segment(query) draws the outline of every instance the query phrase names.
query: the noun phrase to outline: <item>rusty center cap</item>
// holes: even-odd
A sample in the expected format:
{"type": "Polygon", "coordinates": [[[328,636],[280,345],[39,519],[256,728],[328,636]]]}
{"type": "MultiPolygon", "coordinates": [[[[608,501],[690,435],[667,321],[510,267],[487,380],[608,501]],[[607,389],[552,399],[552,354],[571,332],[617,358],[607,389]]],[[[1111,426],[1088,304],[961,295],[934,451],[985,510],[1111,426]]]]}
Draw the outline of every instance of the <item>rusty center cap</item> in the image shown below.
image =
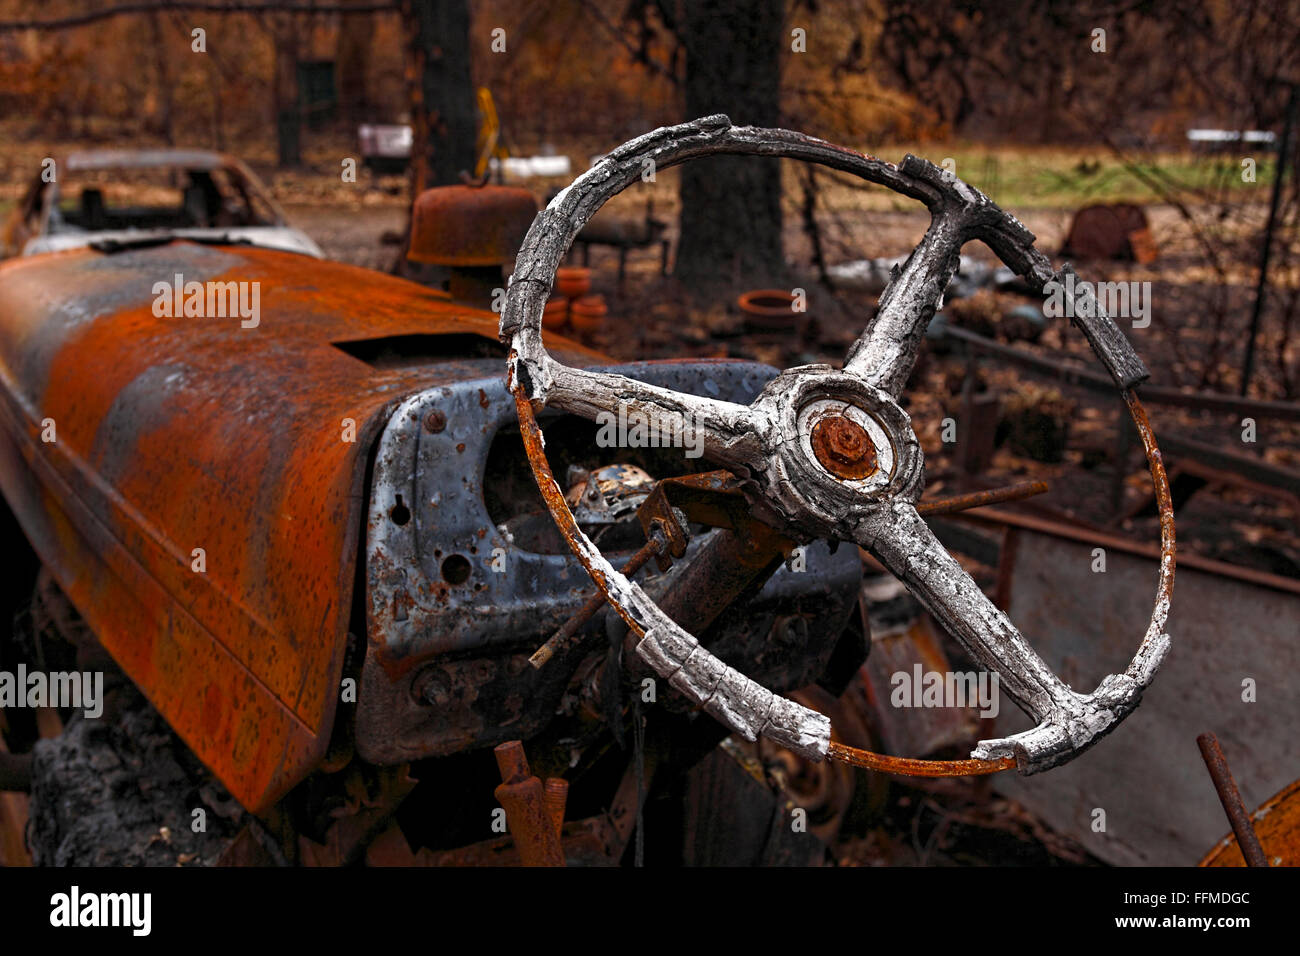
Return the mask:
{"type": "Polygon", "coordinates": [[[813,451],[821,465],[828,471],[839,478],[850,480],[866,478],[877,470],[877,458],[875,448],[865,429],[858,423],[843,415],[832,415],[819,420],[813,428],[810,439],[813,451]]]}

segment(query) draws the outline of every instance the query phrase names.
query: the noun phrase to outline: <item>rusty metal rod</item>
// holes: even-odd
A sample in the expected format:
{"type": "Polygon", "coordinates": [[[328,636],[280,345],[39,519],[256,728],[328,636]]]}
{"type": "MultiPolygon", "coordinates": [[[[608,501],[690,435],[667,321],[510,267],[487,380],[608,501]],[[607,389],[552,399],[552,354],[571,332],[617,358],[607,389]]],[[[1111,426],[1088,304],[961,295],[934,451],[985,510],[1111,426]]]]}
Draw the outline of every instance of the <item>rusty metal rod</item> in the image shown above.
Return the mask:
{"type": "MultiPolygon", "coordinates": [[[[949,326],[944,334],[983,353],[997,356],[1011,363],[1102,394],[1114,395],[1115,383],[1109,375],[1085,367],[1040,356],[1022,349],[1005,345],[968,330],[949,326]]],[[[1142,386],[1143,399],[1149,403],[1273,419],[1283,421],[1300,421],[1300,402],[1270,401],[1244,398],[1221,393],[1185,392],[1175,387],[1146,384],[1142,386]]]]}
{"type": "Polygon", "coordinates": [[[1029,481],[1014,484],[999,488],[943,498],[917,504],[917,512],[923,516],[948,514],[982,506],[1020,500],[1047,492],[1050,488],[1045,481],[1029,481]]]}
{"type": "Polygon", "coordinates": [[[1268,861],[1216,736],[1212,733],[1203,733],[1197,737],[1197,742],[1228,820],[1237,839],[1237,843],[1248,866],[1257,867],[1269,867],[1268,861]]]}
{"type": "MultiPolygon", "coordinates": [[[[605,595],[597,590],[576,614],[569,618],[561,628],[530,657],[529,661],[535,669],[539,669],[557,653],[567,650],[580,640],[576,634],[606,603],[605,595]]],[[[621,570],[624,576],[632,577],[653,557],[659,554],[665,547],[666,540],[656,531],[646,543],[626,562],[621,570]]]]}
{"type": "Polygon", "coordinates": [[[503,783],[508,784],[517,783],[528,778],[531,774],[525,751],[520,740],[505,741],[494,748],[494,754],[503,783]]]}

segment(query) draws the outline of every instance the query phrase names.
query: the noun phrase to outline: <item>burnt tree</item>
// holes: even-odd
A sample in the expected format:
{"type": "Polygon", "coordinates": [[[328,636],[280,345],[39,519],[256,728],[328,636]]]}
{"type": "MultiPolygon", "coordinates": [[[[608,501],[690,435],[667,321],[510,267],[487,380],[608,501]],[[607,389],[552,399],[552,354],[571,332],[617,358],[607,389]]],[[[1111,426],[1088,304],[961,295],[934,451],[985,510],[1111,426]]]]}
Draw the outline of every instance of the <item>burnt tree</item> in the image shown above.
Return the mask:
{"type": "Polygon", "coordinates": [[[415,135],[412,160],[412,197],[432,186],[458,183],[461,171],[472,170],[476,158],[477,110],[470,68],[470,13],[467,0],[405,0],[403,12],[412,46],[411,62],[416,75],[411,85],[413,126],[415,135]]]}
{"type": "MultiPolygon", "coordinates": [[[[718,156],[689,163],[680,169],[681,231],[675,275],[688,285],[698,288],[719,283],[734,285],[774,278],[783,271],[782,244],[781,172],[779,160],[748,157],[718,156]]],[[[714,3],[687,4],[683,20],[675,31],[686,52],[684,95],[687,118],[725,112],[737,125],[778,126],[784,3],[780,0],[724,0],[714,3]]]]}
{"type": "MultiPolygon", "coordinates": [[[[355,133],[357,126],[370,120],[374,108],[368,86],[370,53],[375,31],[374,17],[369,14],[343,19],[338,33],[336,52],[336,71],[342,115],[349,134],[355,133]]],[[[359,6],[367,0],[347,0],[347,6],[359,6]]]]}
{"type": "Polygon", "coordinates": [[[273,18],[272,31],[275,55],[272,87],[277,143],[278,164],[282,169],[301,166],[301,132],[302,120],[297,76],[301,27],[293,16],[277,16],[273,18]]]}

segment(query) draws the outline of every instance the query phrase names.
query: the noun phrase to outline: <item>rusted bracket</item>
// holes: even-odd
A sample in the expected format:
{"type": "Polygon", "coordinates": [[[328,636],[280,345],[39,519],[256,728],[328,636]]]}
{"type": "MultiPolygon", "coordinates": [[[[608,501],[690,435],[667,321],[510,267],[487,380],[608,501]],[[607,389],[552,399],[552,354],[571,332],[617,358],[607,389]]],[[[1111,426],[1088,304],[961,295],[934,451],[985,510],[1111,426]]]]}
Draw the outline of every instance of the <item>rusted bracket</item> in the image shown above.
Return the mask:
{"type": "Polygon", "coordinates": [[[721,470],[661,480],[638,509],[638,517],[648,537],[658,528],[666,535],[668,544],[667,555],[660,555],[661,570],[667,570],[664,560],[668,556],[679,559],[685,556],[689,536],[681,518],[711,527],[727,529],[736,535],[741,545],[737,552],[746,565],[765,567],[777,556],[787,553],[798,544],[754,517],[752,507],[742,491],[743,482],[729,472],[721,470]]]}

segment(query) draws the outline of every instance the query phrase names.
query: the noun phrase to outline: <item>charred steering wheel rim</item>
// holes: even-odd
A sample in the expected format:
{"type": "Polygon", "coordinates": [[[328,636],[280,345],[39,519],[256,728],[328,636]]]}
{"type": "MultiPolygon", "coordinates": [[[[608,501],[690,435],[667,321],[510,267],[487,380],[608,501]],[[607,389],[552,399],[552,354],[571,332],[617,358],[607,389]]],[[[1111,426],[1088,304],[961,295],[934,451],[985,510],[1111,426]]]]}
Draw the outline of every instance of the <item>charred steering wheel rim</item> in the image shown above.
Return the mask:
{"type": "Polygon", "coordinates": [[[1068,761],[1099,740],[1135,708],[1170,647],[1164,632],[1174,576],[1174,527],[1167,478],[1147,417],[1132,389],[1149,374],[1125,337],[1085,286],[1078,287],[1033,247],[1034,235],[978,191],[933,164],[909,155],[897,166],[793,131],[734,126],[720,115],[650,132],[615,149],[560,193],[536,218],[520,249],[502,315],[500,337],[511,345],[507,371],[529,460],[548,510],[593,581],[638,638],[637,654],[686,696],[750,741],[761,735],[815,760],[831,757],[868,768],[924,776],[986,773],[1015,767],[1030,774],[1068,761]],[[647,417],[652,427],[693,428],[707,458],[750,477],[759,502],[802,538],[831,537],[856,542],[896,575],[984,668],[998,672],[1001,685],[1037,725],[1011,737],[980,741],[969,761],[933,761],[889,757],[831,742],[829,719],[765,689],[720,661],[663,613],[643,591],[614,568],[579,528],[546,461],[533,404],[550,405],[590,418],[624,404],[647,417]],[[1123,673],[1106,677],[1091,694],[1078,694],[1062,682],[931,533],[914,506],[923,485],[923,457],[907,416],[896,400],[913,366],[924,333],[958,264],[960,248],[979,238],[1036,290],[1057,281],[1074,296],[1070,313],[1121,391],[1143,442],[1161,515],[1161,559],[1153,616],[1135,655],[1123,673]],[[847,355],[843,369],[807,365],[780,373],[749,407],[688,395],[609,373],[569,368],[550,357],[541,340],[541,317],[558,268],[578,232],[606,201],[652,169],[722,153],[774,156],[820,163],[923,201],[933,217],[924,238],[891,277],[875,315],[847,355]]]}

